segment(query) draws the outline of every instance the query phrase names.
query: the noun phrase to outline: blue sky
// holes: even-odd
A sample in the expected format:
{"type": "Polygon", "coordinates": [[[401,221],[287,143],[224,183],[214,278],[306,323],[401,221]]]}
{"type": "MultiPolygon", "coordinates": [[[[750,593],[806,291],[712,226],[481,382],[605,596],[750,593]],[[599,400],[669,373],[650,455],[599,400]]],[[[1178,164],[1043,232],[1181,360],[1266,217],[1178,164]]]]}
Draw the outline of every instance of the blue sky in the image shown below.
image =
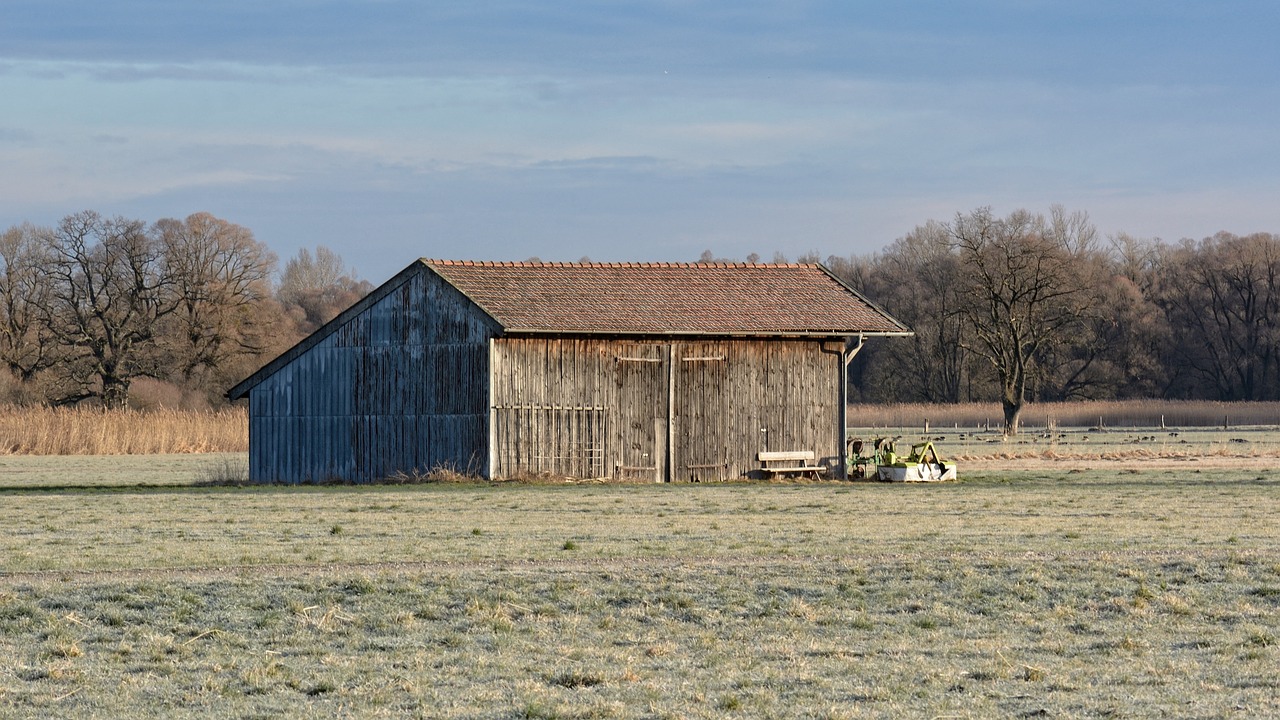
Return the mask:
{"type": "Polygon", "coordinates": [[[882,2],[525,1],[448,3],[401,0],[213,0],[202,4],[154,0],[6,0],[0,27],[0,228],[26,221],[47,225],[83,208],[149,220],[206,211],[250,228],[283,258],[304,246],[329,245],[369,280],[380,281],[419,256],[471,259],[693,260],[706,248],[723,257],[870,254],[927,221],[989,205],[1001,215],[1020,207],[1045,212],[1053,203],[1088,212],[1102,233],[1178,239],[1228,232],[1280,232],[1280,2],[1247,0],[882,2]]]}

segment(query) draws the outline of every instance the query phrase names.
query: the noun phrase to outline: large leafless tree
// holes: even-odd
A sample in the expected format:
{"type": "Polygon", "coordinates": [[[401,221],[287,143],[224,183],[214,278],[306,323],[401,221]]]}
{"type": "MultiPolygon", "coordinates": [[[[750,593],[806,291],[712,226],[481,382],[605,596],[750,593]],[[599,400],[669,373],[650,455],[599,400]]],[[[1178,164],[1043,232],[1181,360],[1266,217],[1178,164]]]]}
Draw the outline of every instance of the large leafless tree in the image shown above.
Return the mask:
{"type": "Polygon", "coordinates": [[[47,258],[41,239],[40,229],[28,224],[11,228],[0,235],[0,361],[20,383],[27,383],[60,360],[58,343],[43,317],[43,310],[50,301],[50,289],[42,269],[47,258]]]}
{"type": "Polygon", "coordinates": [[[118,217],[106,218],[91,210],[67,216],[44,237],[45,263],[42,270],[49,294],[42,318],[55,337],[72,352],[63,367],[78,391],[64,399],[71,400],[97,396],[106,408],[126,408],[130,384],[137,375],[157,373],[144,349],[156,336],[158,320],[176,309],[171,278],[162,261],[162,247],[140,221],[118,217]]]}
{"type": "Polygon", "coordinates": [[[0,370],[8,375],[3,384],[9,401],[71,403],[93,399],[112,409],[127,406],[133,381],[142,376],[160,381],[164,392],[175,391],[176,403],[217,403],[227,385],[257,368],[265,357],[286,347],[366,294],[372,286],[356,277],[337,254],[325,248],[302,252],[288,264],[279,294],[273,285],[276,256],[244,227],[202,212],[179,219],[162,219],[148,227],[143,221],[85,211],[66,216],[55,227],[15,226],[0,233],[0,370]]]}
{"type": "Polygon", "coordinates": [[[195,213],[182,220],[162,218],[153,228],[163,254],[164,273],[169,279],[175,309],[166,322],[172,327],[166,332],[171,358],[169,371],[188,385],[207,386],[236,357],[260,355],[270,344],[267,334],[273,324],[263,305],[271,296],[271,278],[276,262],[275,256],[248,229],[206,213],[195,213]]]}
{"type": "Polygon", "coordinates": [[[1167,250],[1159,268],[1156,295],[1172,326],[1177,360],[1187,366],[1199,382],[1212,389],[1219,400],[1271,400],[1280,398],[1280,236],[1264,233],[1243,236],[1221,233],[1198,242],[1187,240],[1167,250]]]}
{"type": "Polygon", "coordinates": [[[1036,373],[1038,360],[1056,344],[1068,342],[1082,330],[1099,306],[1098,295],[1082,271],[1092,262],[1096,231],[1084,213],[1069,213],[1055,205],[1048,218],[1021,209],[999,219],[986,207],[958,216],[949,224],[950,244],[960,267],[956,279],[959,301],[955,311],[967,323],[960,345],[988,360],[998,380],[1006,433],[1015,434],[1036,373]]]}

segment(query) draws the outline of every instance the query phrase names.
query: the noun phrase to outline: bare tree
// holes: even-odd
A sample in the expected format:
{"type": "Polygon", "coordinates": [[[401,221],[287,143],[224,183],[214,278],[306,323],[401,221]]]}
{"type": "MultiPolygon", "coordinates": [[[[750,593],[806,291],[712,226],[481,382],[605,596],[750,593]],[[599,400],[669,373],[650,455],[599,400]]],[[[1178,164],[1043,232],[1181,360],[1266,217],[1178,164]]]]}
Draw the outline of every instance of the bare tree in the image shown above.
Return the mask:
{"type": "Polygon", "coordinates": [[[42,317],[42,309],[49,304],[49,287],[41,270],[46,258],[40,238],[40,230],[32,225],[22,225],[6,230],[0,238],[0,360],[18,380],[25,384],[58,361],[60,356],[56,339],[42,317]]]}
{"type": "Polygon", "coordinates": [[[952,250],[950,232],[945,224],[931,221],[894,242],[877,259],[868,279],[868,294],[916,332],[913,337],[882,348],[884,363],[876,355],[878,370],[872,369],[881,383],[887,383],[889,375],[902,376],[892,381],[900,391],[912,399],[932,402],[958,402],[969,397],[968,384],[973,375],[972,356],[962,342],[964,321],[959,312],[960,303],[959,258],[952,250]]]}
{"type": "Polygon", "coordinates": [[[1164,247],[1158,239],[1137,238],[1126,233],[1122,233],[1110,237],[1110,251],[1114,272],[1130,281],[1145,295],[1150,295],[1164,247]]]}
{"type": "Polygon", "coordinates": [[[130,383],[135,376],[155,373],[153,360],[144,352],[155,337],[158,320],[174,310],[171,281],[161,261],[161,246],[146,230],[143,222],[119,217],[108,219],[90,210],[65,217],[57,227],[45,235],[44,244],[48,257],[42,270],[49,289],[49,299],[42,318],[58,341],[75,353],[63,367],[79,390],[64,400],[98,397],[106,408],[126,408],[130,383]]]}
{"type": "Polygon", "coordinates": [[[307,248],[301,248],[296,256],[288,260],[282,275],[278,291],[279,298],[285,302],[296,302],[302,297],[309,293],[329,290],[351,278],[352,274],[348,269],[340,256],[325,246],[318,246],[314,254],[307,248]]]}
{"type": "Polygon", "coordinates": [[[1187,239],[1167,253],[1159,273],[1158,300],[1174,329],[1174,341],[1178,357],[1201,383],[1213,388],[1213,396],[1221,400],[1268,400],[1280,398],[1280,236],[1262,233],[1242,237],[1223,232],[1197,243],[1187,239]]]}
{"type": "Polygon", "coordinates": [[[319,246],[314,255],[304,247],[286,263],[277,294],[279,301],[293,311],[300,332],[310,332],[331,319],[368,293],[373,288],[368,282],[357,279],[339,256],[324,246],[319,246]]]}
{"type": "Polygon", "coordinates": [[[962,345],[988,360],[998,378],[1006,433],[1018,433],[1020,416],[1036,371],[1037,359],[1056,344],[1068,342],[1097,307],[1097,299],[1080,272],[1087,256],[1093,252],[1096,231],[1084,213],[1067,214],[1060,206],[1053,207],[1049,220],[1021,209],[1002,219],[994,217],[989,208],[981,208],[967,215],[960,215],[947,227],[962,270],[957,277],[960,302],[957,311],[968,324],[962,345]]]}
{"type": "Polygon", "coordinates": [[[1160,243],[1122,235],[1111,238],[1109,251],[1080,259],[1080,275],[1100,302],[1097,311],[1090,314],[1067,342],[1052,343],[1040,357],[1041,375],[1037,399],[1058,401],[1118,397],[1157,397],[1163,395],[1172,374],[1165,365],[1168,343],[1168,327],[1163,314],[1150,295],[1160,248],[1160,243]]]}
{"type": "Polygon", "coordinates": [[[165,272],[171,281],[176,310],[165,321],[171,326],[172,355],[170,373],[187,385],[208,388],[210,378],[237,356],[261,354],[269,343],[265,336],[272,324],[262,305],[271,298],[270,282],[276,262],[275,256],[245,228],[205,213],[195,213],[183,220],[163,219],[154,224],[154,232],[161,245],[165,272]]]}

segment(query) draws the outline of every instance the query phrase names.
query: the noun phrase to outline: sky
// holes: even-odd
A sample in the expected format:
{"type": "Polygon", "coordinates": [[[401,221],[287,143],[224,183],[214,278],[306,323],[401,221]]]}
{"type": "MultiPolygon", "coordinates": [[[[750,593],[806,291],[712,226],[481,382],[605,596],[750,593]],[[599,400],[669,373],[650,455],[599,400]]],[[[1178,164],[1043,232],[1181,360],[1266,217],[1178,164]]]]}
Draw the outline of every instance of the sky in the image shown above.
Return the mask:
{"type": "Polygon", "coordinates": [[[1020,208],[1047,213],[1053,204],[1088,213],[1101,234],[1174,240],[1229,233],[1280,232],[1280,8],[1274,0],[876,0],[706,0],[520,0],[449,2],[419,0],[5,0],[0,19],[0,230],[24,222],[48,226],[81,209],[151,221],[204,211],[247,227],[283,259],[320,244],[336,251],[364,278],[378,283],[419,257],[486,260],[693,261],[706,249],[719,258],[872,255],[919,225],[988,206],[1001,216],[1020,208]]]}

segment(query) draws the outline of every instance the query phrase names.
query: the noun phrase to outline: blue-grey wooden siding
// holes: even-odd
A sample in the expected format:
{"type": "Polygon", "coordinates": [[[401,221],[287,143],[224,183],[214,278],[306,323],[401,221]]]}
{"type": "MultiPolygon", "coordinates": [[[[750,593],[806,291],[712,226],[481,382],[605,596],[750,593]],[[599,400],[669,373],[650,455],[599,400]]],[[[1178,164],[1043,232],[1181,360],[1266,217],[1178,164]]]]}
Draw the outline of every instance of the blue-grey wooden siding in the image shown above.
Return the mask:
{"type": "Polygon", "coordinates": [[[254,481],[321,482],[336,479],[359,482],[444,467],[481,474],[488,470],[488,340],[497,330],[491,319],[433,273],[422,271],[408,275],[403,282],[250,390],[250,475],[254,481]]]}

